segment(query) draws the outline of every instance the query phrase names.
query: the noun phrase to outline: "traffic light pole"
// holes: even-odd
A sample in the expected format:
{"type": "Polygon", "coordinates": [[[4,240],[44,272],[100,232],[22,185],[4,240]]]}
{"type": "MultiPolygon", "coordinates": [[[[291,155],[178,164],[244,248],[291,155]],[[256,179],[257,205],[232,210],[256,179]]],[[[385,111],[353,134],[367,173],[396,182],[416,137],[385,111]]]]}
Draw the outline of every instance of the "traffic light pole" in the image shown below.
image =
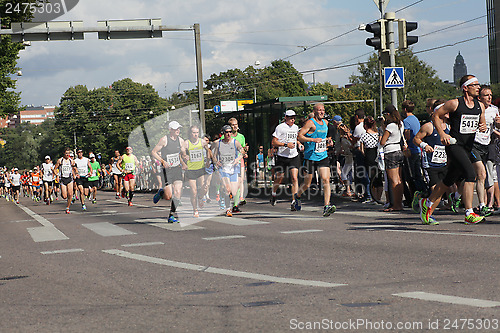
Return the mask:
{"type": "MultiPolygon", "coordinates": [[[[386,39],[389,46],[389,50],[390,66],[395,67],[396,66],[395,55],[395,47],[394,28],[395,12],[389,12],[384,14],[387,21],[386,30],[387,36],[386,34],[386,39]]],[[[393,88],[391,90],[391,101],[394,106],[398,109],[397,98],[397,89],[393,88]]]]}

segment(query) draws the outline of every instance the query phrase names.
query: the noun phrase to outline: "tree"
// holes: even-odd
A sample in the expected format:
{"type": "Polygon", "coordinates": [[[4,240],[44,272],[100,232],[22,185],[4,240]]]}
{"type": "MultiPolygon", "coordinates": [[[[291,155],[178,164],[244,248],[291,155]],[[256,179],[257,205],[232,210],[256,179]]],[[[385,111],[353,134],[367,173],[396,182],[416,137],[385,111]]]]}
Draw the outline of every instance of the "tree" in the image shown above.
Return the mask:
{"type": "MultiPolygon", "coordinates": [[[[18,112],[20,101],[20,93],[15,91],[16,87],[16,80],[11,77],[21,69],[17,67],[17,61],[19,58],[19,53],[24,47],[22,43],[13,43],[10,36],[0,36],[0,117],[18,112]]],[[[33,16],[29,10],[24,12],[25,4],[33,3],[37,0],[0,0],[1,27],[5,29],[10,28],[12,22],[30,22],[33,16]],[[19,11],[13,9],[18,4],[21,6],[19,11]],[[11,9],[9,12],[7,8],[11,9]]]]}
{"type": "MultiPolygon", "coordinates": [[[[416,104],[416,113],[425,113],[426,98],[444,98],[448,99],[456,97],[459,93],[455,87],[443,82],[437,75],[435,70],[430,66],[413,54],[411,49],[396,51],[396,65],[405,68],[405,89],[398,89],[398,104],[407,98],[416,104]]],[[[362,90],[369,91],[370,97],[379,100],[379,82],[378,57],[376,54],[372,54],[367,62],[358,66],[359,75],[351,75],[350,82],[356,85],[352,89],[356,92],[362,90]]],[[[383,93],[384,105],[391,103],[390,96],[390,90],[384,88],[383,93]]]]}

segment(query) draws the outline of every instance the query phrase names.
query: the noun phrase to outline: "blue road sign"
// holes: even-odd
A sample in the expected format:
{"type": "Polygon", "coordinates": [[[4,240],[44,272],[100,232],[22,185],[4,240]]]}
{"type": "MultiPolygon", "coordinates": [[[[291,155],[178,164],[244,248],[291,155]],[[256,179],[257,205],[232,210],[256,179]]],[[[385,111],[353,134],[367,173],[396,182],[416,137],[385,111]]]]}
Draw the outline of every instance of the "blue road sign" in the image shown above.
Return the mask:
{"type": "Polygon", "coordinates": [[[213,108],[213,110],[215,113],[219,113],[221,111],[221,107],[219,105],[215,105],[213,108]]]}
{"type": "Polygon", "coordinates": [[[402,67],[385,67],[384,70],[384,87],[387,88],[404,88],[404,68],[402,67]]]}

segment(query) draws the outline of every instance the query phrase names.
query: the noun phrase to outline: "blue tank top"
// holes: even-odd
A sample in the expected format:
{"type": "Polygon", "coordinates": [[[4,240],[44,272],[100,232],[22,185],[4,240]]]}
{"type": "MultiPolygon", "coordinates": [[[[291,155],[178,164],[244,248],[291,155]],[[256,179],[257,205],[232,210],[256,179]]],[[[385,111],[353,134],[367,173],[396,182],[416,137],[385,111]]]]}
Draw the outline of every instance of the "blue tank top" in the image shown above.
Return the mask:
{"type": "Polygon", "coordinates": [[[305,136],[311,138],[320,138],[323,140],[319,143],[311,142],[304,142],[304,158],[308,160],[316,161],[320,161],[327,157],[326,136],[327,138],[328,128],[326,120],[322,120],[322,124],[320,124],[313,119],[311,119],[316,126],[316,130],[312,133],[306,133],[305,136]]]}
{"type": "MultiPolygon", "coordinates": [[[[423,140],[425,142],[432,147],[433,147],[434,151],[433,153],[426,153],[425,158],[426,156],[427,163],[430,168],[437,168],[441,167],[446,166],[446,162],[447,158],[445,150],[445,146],[441,142],[440,137],[435,127],[431,135],[425,137],[423,140]]],[[[450,130],[448,125],[444,132],[449,135],[450,130]]]]}

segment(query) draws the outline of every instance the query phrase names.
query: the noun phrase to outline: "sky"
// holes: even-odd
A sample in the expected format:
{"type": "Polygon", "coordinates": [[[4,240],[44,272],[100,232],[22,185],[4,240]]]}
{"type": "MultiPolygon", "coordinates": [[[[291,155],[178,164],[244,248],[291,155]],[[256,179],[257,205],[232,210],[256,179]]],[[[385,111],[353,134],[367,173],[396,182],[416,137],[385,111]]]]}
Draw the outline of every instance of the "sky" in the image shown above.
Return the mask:
{"type": "MultiPolygon", "coordinates": [[[[285,0],[146,0],[81,0],[72,10],[57,19],[63,21],[83,21],[85,27],[96,27],[98,21],[160,18],[163,25],[184,26],[199,23],[201,28],[201,43],[204,80],[215,74],[236,68],[243,69],[258,62],[260,69],[277,59],[289,60],[298,71],[318,70],[313,74],[304,74],[305,82],[327,82],[341,86],[349,83],[349,76],[358,72],[355,66],[319,71],[325,68],[354,64],[367,60],[374,49],[364,44],[366,39],[372,35],[356,28],[361,24],[367,24],[380,18],[380,13],[373,0],[285,0]]],[[[90,89],[111,85],[115,81],[125,78],[153,86],[162,98],[176,92],[195,88],[196,72],[193,32],[163,32],[163,39],[98,40],[96,33],[85,35],[84,41],[64,41],[34,42],[20,53],[19,65],[23,75],[17,79],[23,105],[58,105],[61,97],[68,88],[77,85],[85,85],[90,89]]],[[[419,28],[410,34],[421,36],[413,48],[418,57],[436,70],[439,78],[453,81],[453,65],[458,52],[464,57],[469,73],[476,75],[481,83],[488,83],[489,77],[486,8],[486,0],[390,0],[386,12],[396,12],[396,17],[418,22],[419,28]]]]}

